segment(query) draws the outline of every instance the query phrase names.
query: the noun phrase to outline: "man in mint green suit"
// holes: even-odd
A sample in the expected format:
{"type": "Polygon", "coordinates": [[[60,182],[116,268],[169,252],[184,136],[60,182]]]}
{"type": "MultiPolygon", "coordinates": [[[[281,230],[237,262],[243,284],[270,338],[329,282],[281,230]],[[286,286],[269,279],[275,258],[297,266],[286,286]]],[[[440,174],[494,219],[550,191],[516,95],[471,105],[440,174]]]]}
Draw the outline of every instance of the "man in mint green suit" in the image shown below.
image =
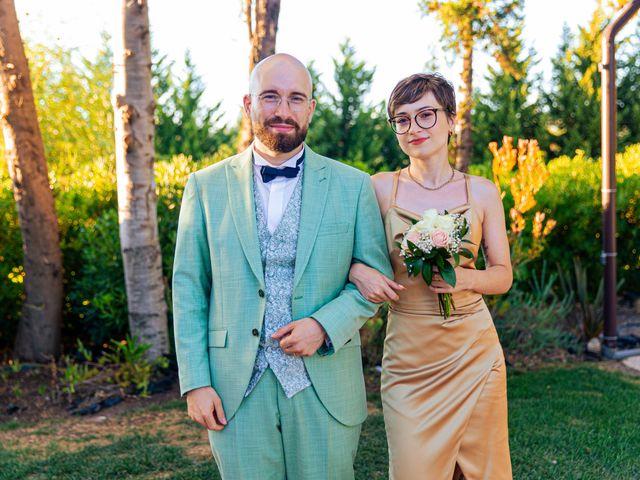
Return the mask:
{"type": "Polygon", "coordinates": [[[290,55],[278,54],[261,61],[251,74],[250,93],[244,97],[245,112],[251,119],[255,140],[250,149],[190,175],[184,192],[177,236],[173,283],[173,307],[181,393],[187,396],[189,417],[208,428],[212,452],[224,480],[260,479],[319,480],[353,478],[353,467],[361,426],[367,413],[360,347],[359,329],[378,307],[364,299],[347,277],[352,262],[362,262],[391,277],[391,273],[380,214],[369,177],[364,173],[315,153],[303,143],[315,107],[310,76],[304,65],[290,55]]]}

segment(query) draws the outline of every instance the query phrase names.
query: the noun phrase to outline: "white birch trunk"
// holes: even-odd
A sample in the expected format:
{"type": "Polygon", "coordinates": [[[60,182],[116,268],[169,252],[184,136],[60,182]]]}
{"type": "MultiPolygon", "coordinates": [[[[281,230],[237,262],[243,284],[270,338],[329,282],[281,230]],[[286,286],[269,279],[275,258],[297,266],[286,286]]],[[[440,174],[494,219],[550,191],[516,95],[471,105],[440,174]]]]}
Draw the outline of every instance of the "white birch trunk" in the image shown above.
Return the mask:
{"type": "Polygon", "coordinates": [[[147,0],[121,0],[121,15],[114,41],[114,113],[118,203],[121,248],[123,259],[128,306],[128,315],[131,334],[137,337],[139,342],[151,344],[147,357],[152,359],[169,352],[167,312],[157,221],[157,203],[154,173],[154,103],[151,84],[151,58],[149,21],[147,0]]]}

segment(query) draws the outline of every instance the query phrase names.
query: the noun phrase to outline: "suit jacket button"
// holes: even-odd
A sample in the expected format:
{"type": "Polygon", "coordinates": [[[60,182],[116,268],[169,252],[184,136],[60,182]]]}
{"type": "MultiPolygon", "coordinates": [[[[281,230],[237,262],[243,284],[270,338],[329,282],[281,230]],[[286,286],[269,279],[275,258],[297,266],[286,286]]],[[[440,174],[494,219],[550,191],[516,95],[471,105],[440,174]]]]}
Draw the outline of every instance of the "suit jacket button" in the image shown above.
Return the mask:
{"type": "Polygon", "coordinates": [[[257,337],[259,336],[259,332],[255,327],[252,331],[252,334],[257,337]]]}
{"type": "Polygon", "coordinates": [[[265,297],[265,293],[264,290],[260,289],[258,292],[259,297],[263,298],[265,297]]]}

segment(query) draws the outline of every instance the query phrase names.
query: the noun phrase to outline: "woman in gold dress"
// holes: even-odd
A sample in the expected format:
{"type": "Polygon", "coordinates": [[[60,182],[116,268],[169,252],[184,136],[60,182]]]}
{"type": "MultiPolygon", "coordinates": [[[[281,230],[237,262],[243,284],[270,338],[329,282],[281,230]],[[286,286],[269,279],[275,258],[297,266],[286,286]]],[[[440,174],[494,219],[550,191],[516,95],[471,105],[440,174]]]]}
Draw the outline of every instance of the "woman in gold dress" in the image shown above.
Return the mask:
{"type": "Polygon", "coordinates": [[[393,281],[362,264],[354,264],[349,277],[365,297],[375,302],[390,301],[390,306],[382,367],[382,402],[389,448],[390,478],[397,480],[450,480],[454,478],[498,480],[512,478],[508,439],[505,361],[493,322],[482,295],[504,293],[511,287],[512,275],[503,208],[498,190],[490,180],[458,172],[448,163],[448,144],[454,128],[455,94],[452,85],[438,74],[417,74],[400,81],[391,94],[388,106],[389,120],[401,148],[409,158],[408,166],[396,172],[385,172],[372,176],[386,231],[389,252],[394,270],[393,281]],[[426,208],[463,214],[471,226],[466,238],[472,241],[473,260],[464,258],[456,269],[457,283],[452,288],[437,275],[430,287],[419,277],[409,277],[396,243],[426,208]],[[455,306],[451,316],[445,319],[439,311],[437,293],[452,292],[455,306]],[[474,262],[481,245],[486,261],[486,270],[476,270],[474,262]]]}

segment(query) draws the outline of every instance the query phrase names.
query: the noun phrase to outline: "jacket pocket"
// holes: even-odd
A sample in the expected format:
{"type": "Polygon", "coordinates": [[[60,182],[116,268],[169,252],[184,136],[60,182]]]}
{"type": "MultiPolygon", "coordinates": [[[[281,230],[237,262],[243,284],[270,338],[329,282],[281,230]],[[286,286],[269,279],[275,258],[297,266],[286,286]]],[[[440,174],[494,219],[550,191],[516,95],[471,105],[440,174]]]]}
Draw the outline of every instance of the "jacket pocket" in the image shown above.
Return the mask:
{"type": "Polygon", "coordinates": [[[346,233],[349,228],[349,223],[343,222],[341,223],[333,223],[321,225],[318,232],[318,236],[330,235],[346,233]]]}
{"type": "Polygon", "coordinates": [[[208,330],[208,347],[226,347],[227,331],[226,329],[224,330],[208,330]]]}

